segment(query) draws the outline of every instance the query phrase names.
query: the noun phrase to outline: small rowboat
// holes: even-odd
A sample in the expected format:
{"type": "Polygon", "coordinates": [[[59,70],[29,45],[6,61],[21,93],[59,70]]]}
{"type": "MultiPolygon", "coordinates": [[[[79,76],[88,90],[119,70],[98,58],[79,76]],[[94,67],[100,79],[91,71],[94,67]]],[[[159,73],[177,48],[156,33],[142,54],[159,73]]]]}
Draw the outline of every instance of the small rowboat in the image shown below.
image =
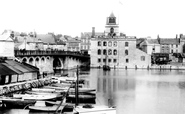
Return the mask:
{"type": "MultiPolygon", "coordinates": [[[[92,92],[97,90],[94,88],[78,88],[78,92],[92,92]]],[[[75,88],[70,88],[69,92],[75,92],[75,88]]]]}
{"type": "Polygon", "coordinates": [[[32,91],[39,92],[53,93],[62,93],[67,91],[61,90],[57,90],[53,88],[32,88],[32,91]]]}
{"type": "MultiPolygon", "coordinates": [[[[81,99],[88,99],[86,100],[91,99],[95,99],[97,97],[94,95],[78,95],[78,98],[81,99]]],[[[69,95],[68,94],[67,99],[75,99],[77,97],[74,95],[69,95]]]]}
{"type": "Polygon", "coordinates": [[[75,108],[75,112],[78,112],[80,114],[116,114],[116,108],[112,108],[105,106],[98,106],[88,107],[86,108],[82,106],[78,106],[75,108]]]}
{"type": "Polygon", "coordinates": [[[17,99],[3,99],[2,102],[2,104],[4,104],[6,108],[24,108],[29,105],[34,105],[36,102],[36,100],[31,100],[17,99]]]}
{"type": "Polygon", "coordinates": [[[54,93],[45,92],[41,92],[31,91],[26,91],[27,94],[40,95],[61,95],[61,93],[57,93],[56,91],[56,93],[52,92],[54,93]]]}
{"type": "Polygon", "coordinates": [[[13,94],[13,97],[19,97],[20,98],[21,96],[22,99],[35,100],[50,100],[55,99],[63,96],[61,95],[37,95],[23,94],[13,94]]]}
{"type": "MultiPolygon", "coordinates": [[[[35,111],[48,112],[55,112],[58,106],[56,105],[52,106],[29,106],[30,111],[35,111]]],[[[58,109],[60,111],[61,109],[62,111],[64,107],[62,104],[58,109]]]]}

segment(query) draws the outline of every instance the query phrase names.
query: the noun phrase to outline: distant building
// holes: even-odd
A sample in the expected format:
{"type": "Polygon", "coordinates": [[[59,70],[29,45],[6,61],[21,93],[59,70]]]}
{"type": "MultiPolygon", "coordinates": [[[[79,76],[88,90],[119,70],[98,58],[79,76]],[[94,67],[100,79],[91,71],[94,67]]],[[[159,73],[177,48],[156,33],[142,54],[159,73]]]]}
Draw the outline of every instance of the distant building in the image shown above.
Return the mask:
{"type": "Polygon", "coordinates": [[[146,39],[141,43],[140,44],[140,49],[150,55],[153,53],[160,53],[161,49],[160,51],[160,47],[161,47],[157,39],[146,39]]]}
{"type": "Polygon", "coordinates": [[[91,46],[90,41],[93,36],[94,37],[99,37],[97,36],[101,37],[99,36],[104,36],[104,32],[95,32],[95,27],[92,27],[92,32],[87,32],[81,33],[81,51],[84,52],[89,53],[90,49],[90,44],[91,46]]]}
{"type": "Polygon", "coordinates": [[[67,47],[67,51],[75,51],[80,52],[81,50],[81,41],[77,39],[73,38],[69,39],[68,40],[66,43],[67,47]]]}
{"type": "Polygon", "coordinates": [[[15,57],[14,56],[14,33],[11,31],[7,31],[0,35],[0,85],[2,85],[16,82],[20,82],[29,80],[38,79],[39,68],[23,63],[17,62],[15,57]]]}
{"type": "Polygon", "coordinates": [[[110,13],[112,14],[108,17],[107,18],[104,35],[96,36],[92,35],[92,37],[90,43],[90,49],[91,63],[91,67],[103,67],[103,65],[108,65],[113,68],[146,68],[151,65],[151,56],[146,53],[136,48],[136,37],[132,36],[130,36],[130,37],[119,33],[119,26],[117,22],[117,18],[115,17],[113,13],[110,13]]]}
{"type": "Polygon", "coordinates": [[[4,32],[1,36],[0,34],[0,58],[4,57],[9,58],[14,58],[14,42],[13,37],[15,37],[10,34],[14,34],[10,31],[6,31],[8,32],[4,32]]]}
{"type": "Polygon", "coordinates": [[[161,51],[159,52],[164,53],[181,53],[180,40],[179,38],[158,38],[159,43],[161,46],[161,51]]]}

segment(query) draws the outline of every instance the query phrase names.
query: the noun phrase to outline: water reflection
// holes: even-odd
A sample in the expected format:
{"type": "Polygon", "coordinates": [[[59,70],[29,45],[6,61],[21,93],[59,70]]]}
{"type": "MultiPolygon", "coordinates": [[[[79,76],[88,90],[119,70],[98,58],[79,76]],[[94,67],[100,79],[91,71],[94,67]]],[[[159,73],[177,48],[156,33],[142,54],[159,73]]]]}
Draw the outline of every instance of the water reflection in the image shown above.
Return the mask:
{"type": "MultiPolygon", "coordinates": [[[[85,79],[85,87],[97,88],[96,103],[102,105],[117,106],[117,114],[185,114],[185,70],[170,70],[172,71],[166,70],[131,70],[117,69],[105,72],[101,69],[92,69],[86,74],[79,77],[85,79]]],[[[36,113],[31,113],[34,114],[36,113]]],[[[43,113],[46,114],[48,113],[43,113]]]]}
{"type": "Polygon", "coordinates": [[[117,105],[117,114],[185,114],[185,104],[184,106],[185,100],[185,76],[184,78],[185,71],[180,71],[182,70],[176,71],[177,70],[172,71],[164,70],[166,71],[154,70],[150,71],[146,70],[112,70],[109,72],[104,72],[100,69],[92,69],[90,72],[90,86],[97,85],[97,103],[107,105],[117,105]]]}

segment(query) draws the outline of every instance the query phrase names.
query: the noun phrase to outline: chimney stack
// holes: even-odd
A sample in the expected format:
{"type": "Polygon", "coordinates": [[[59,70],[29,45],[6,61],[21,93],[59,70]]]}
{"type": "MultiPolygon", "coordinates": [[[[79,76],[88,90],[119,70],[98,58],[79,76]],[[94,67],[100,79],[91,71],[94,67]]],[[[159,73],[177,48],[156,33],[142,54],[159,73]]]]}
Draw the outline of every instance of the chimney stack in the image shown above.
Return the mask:
{"type": "Polygon", "coordinates": [[[95,27],[92,27],[92,38],[95,37],[95,27]]]}
{"type": "Polygon", "coordinates": [[[183,34],[180,34],[180,38],[182,38],[183,34]]]}

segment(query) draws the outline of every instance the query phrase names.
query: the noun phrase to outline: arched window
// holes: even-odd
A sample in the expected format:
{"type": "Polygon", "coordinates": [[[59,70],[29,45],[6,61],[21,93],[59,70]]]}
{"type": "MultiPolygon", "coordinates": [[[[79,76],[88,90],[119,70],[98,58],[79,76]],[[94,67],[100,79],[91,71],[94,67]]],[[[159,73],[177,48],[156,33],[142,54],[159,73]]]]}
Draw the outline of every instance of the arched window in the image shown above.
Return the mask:
{"type": "Polygon", "coordinates": [[[101,51],[102,50],[98,49],[98,55],[101,55],[101,51]]]}
{"type": "Polygon", "coordinates": [[[98,46],[101,46],[101,41],[98,41],[98,46]]]}
{"type": "Polygon", "coordinates": [[[115,40],[114,42],[114,47],[118,46],[117,45],[117,42],[115,40]]]}
{"type": "Polygon", "coordinates": [[[128,45],[128,42],[125,42],[125,47],[128,47],[129,43],[128,45]]]}
{"type": "Polygon", "coordinates": [[[107,55],[107,50],[105,48],[103,51],[104,56],[105,55],[107,55]]]}
{"type": "Polygon", "coordinates": [[[125,55],[128,55],[128,50],[125,50],[125,55]]]}
{"type": "Polygon", "coordinates": [[[107,46],[107,42],[105,40],[103,43],[103,46],[107,46]]]}
{"type": "Polygon", "coordinates": [[[112,46],[112,42],[110,40],[108,43],[109,48],[110,47],[112,46]]]}
{"type": "Polygon", "coordinates": [[[117,50],[115,50],[113,51],[114,55],[117,55],[117,50]]]}
{"type": "Polygon", "coordinates": [[[112,50],[110,48],[108,51],[109,56],[110,55],[112,55],[112,50]]]}

